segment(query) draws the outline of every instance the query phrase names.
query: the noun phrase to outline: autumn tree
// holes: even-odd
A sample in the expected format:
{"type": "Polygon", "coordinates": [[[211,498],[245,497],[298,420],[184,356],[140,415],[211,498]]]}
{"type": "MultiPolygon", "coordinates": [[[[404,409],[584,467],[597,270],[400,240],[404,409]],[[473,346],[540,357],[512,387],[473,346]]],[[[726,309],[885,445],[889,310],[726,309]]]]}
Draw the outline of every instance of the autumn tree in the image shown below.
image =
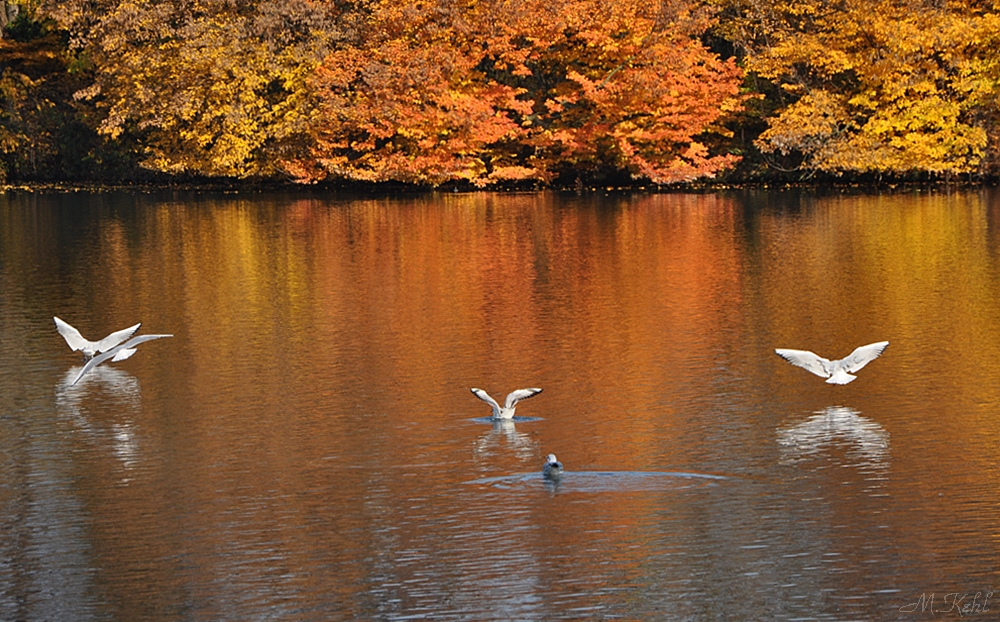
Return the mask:
{"type": "Polygon", "coordinates": [[[0,38],[3,38],[3,30],[17,18],[20,12],[20,5],[14,2],[9,2],[5,0],[0,0],[0,38]]]}
{"type": "Polygon", "coordinates": [[[713,146],[711,137],[725,134],[718,121],[740,104],[738,67],[708,51],[699,39],[712,18],[706,9],[682,0],[641,1],[637,0],[382,0],[374,2],[357,39],[330,54],[317,72],[315,84],[321,103],[313,157],[296,162],[300,176],[311,178],[330,176],[378,181],[391,180],[434,184],[461,179],[481,186],[507,180],[587,177],[592,179],[620,172],[656,183],[680,182],[713,175],[734,163],[737,157],[713,146]]]}
{"type": "Polygon", "coordinates": [[[72,35],[71,43],[80,56],[95,67],[95,82],[75,95],[79,100],[90,101],[103,112],[98,131],[113,140],[127,135],[143,147],[143,165],[156,171],[241,177],[279,173],[281,161],[299,150],[307,134],[312,109],[308,81],[339,35],[336,18],[340,11],[331,3],[306,0],[251,1],[216,0],[50,0],[42,8],[72,35]]]}
{"type": "Polygon", "coordinates": [[[984,122],[994,108],[996,81],[985,74],[989,67],[996,68],[996,17],[991,8],[970,3],[929,0],[850,0],[838,3],[815,0],[789,2],[769,0],[720,0],[723,17],[717,29],[742,48],[747,70],[779,86],[777,111],[756,143],[764,153],[795,157],[804,169],[831,172],[950,175],[982,171],[991,124],[984,122]]]}
{"type": "Polygon", "coordinates": [[[982,172],[995,176],[1000,174],[1000,2],[993,2],[990,11],[985,11],[976,18],[976,53],[967,59],[965,66],[971,87],[970,92],[969,118],[971,123],[986,130],[987,142],[981,168],[982,172]]]}
{"type": "Polygon", "coordinates": [[[52,22],[37,19],[30,3],[15,4],[7,1],[6,9],[9,20],[3,27],[3,36],[0,40],[0,181],[36,181],[91,180],[101,175],[119,179],[123,170],[129,168],[127,154],[106,147],[104,141],[95,136],[87,121],[87,112],[73,100],[72,94],[87,84],[87,77],[74,65],[71,57],[66,54],[65,39],[52,22]]]}

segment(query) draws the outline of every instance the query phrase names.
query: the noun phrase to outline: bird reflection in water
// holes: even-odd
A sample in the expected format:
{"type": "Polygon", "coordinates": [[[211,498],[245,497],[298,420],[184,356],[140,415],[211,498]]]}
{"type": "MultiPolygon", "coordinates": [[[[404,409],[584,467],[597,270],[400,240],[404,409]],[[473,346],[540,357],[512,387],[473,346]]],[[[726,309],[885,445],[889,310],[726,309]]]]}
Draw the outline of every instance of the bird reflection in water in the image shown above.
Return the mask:
{"type": "Polygon", "coordinates": [[[56,404],[58,411],[69,418],[83,437],[99,448],[109,448],[125,469],[135,468],[140,456],[139,441],[131,414],[141,411],[141,392],[138,379],[128,372],[110,367],[97,367],[73,385],[82,368],[74,367],[69,370],[56,388],[56,404]],[[125,413],[117,422],[104,423],[99,420],[108,412],[125,413]],[[91,409],[87,404],[95,400],[100,406],[100,413],[91,414],[91,409]]]}
{"type": "Polygon", "coordinates": [[[476,440],[475,453],[478,457],[490,455],[503,443],[512,448],[519,458],[528,459],[537,455],[538,440],[532,439],[529,434],[517,431],[515,421],[511,419],[493,419],[491,423],[491,430],[476,440]]]}
{"type": "Polygon", "coordinates": [[[784,462],[795,463],[813,459],[819,454],[838,446],[845,446],[852,466],[882,468],[888,465],[889,453],[889,434],[880,424],[865,417],[858,411],[848,407],[837,406],[825,408],[799,424],[777,430],[778,442],[783,448],[784,462]]]}

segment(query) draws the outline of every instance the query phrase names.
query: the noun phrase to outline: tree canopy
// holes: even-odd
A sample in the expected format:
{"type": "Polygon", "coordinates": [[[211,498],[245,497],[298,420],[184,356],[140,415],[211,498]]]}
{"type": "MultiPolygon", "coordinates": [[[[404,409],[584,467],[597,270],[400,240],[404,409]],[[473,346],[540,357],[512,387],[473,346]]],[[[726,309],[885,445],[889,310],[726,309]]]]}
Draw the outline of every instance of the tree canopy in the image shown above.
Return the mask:
{"type": "Polygon", "coordinates": [[[77,99],[91,100],[103,115],[97,131],[115,140],[125,134],[135,137],[143,149],[142,165],[157,171],[240,177],[271,174],[281,169],[281,160],[307,136],[312,104],[308,81],[339,35],[336,6],[327,3],[296,0],[273,2],[214,0],[160,1],[60,0],[47,6],[47,13],[73,34],[72,45],[95,66],[93,85],[74,94],[77,99]]]}
{"type": "Polygon", "coordinates": [[[639,0],[489,0],[468,3],[451,0],[384,0],[374,5],[362,41],[331,53],[317,73],[315,82],[322,112],[309,175],[436,183],[459,178],[483,186],[497,181],[579,176],[600,177],[620,172],[656,183],[672,183],[713,175],[737,160],[732,154],[712,152],[702,135],[725,133],[718,119],[739,106],[740,72],[733,59],[722,60],[697,38],[709,26],[709,12],[677,0],[654,2],[639,0]]]}
{"type": "Polygon", "coordinates": [[[727,16],[723,33],[742,48],[746,69],[779,87],[777,107],[756,144],[765,154],[797,155],[803,168],[832,172],[846,172],[958,174],[976,172],[990,165],[987,146],[997,140],[995,117],[997,99],[998,19],[995,6],[971,2],[939,2],[935,0],[850,0],[838,3],[815,0],[788,2],[722,0],[723,13],[727,16]]]}
{"type": "Polygon", "coordinates": [[[399,182],[433,186],[450,183],[475,186],[626,182],[671,184],[760,173],[764,166],[798,175],[870,175],[927,178],[998,174],[1000,150],[1000,4],[992,0],[802,0],[246,0],[17,0],[3,3],[11,20],[0,43],[0,172],[21,179],[84,175],[89,162],[99,176],[128,164],[153,173],[204,177],[399,182]]]}

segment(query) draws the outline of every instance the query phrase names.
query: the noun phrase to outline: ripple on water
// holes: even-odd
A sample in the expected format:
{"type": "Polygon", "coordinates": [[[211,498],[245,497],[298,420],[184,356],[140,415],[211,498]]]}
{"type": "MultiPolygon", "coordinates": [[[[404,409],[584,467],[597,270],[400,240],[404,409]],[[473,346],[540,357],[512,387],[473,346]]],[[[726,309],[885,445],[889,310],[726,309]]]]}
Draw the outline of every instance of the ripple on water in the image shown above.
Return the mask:
{"type": "Polygon", "coordinates": [[[494,424],[501,425],[507,423],[523,423],[544,420],[540,417],[522,416],[515,416],[510,419],[495,419],[490,416],[486,417],[478,417],[470,419],[472,421],[477,423],[494,424]]]}
{"type": "Polygon", "coordinates": [[[483,485],[506,489],[544,485],[568,492],[596,493],[617,491],[624,492],[655,490],[676,490],[706,487],[731,478],[726,476],[683,472],[649,471],[574,471],[565,473],[557,480],[549,480],[538,472],[481,478],[464,483],[468,484],[483,485]]]}

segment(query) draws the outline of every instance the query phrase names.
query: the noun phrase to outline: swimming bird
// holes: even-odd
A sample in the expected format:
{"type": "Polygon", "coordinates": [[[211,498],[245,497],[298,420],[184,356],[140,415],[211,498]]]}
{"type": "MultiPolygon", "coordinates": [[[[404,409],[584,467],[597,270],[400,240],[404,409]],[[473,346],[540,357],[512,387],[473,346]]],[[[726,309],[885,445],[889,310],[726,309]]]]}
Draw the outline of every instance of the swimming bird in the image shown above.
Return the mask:
{"type": "MultiPolygon", "coordinates": [[[[53,317],[58,331],[64,338],[73,351],[81,351],[87,360],[91,359],[99,353],[107,351],[133,336],[142,324],[140,323],[125,329],[117,331],[96,342],[85,339],[78,330],[59,318],[53,317]]],[[[122,358],[128,358],[129,354],[122,358]]]]}
{"type": "Polygon", "coordinates": [[[492,419],[511,419],[514,417],[516,405],[518,401],[529,398],[542,392],[542,388],[529,388],[516,390],[507,395],[503,409],[498,403],[483,390],[478,388],[472,388],[471,391],[474,395],[491,406],[493,412],[492,419]]]}
{"type": "Polygon", "coordinates": [[[153,334],[137,336],[120,345],[118,345],[90,359],[70,385],[75,385],[83,376],[91,370],[111,358],[115,362],[126,359],[136,352],[136,346],[150,340],[174,336],[171,334],[153,334]]]}
{"type": "Polygon", "coordinates": [[[543,477],[550,479],[558,479],[563,473],[563,466],[561,462],[559,462],[554,454],[549,454],[547,457],[547,461],[543,468],[543,477]]]}
{"type": "Polygon", "coordinates": [[[818,376],[826,378],[827,383],[844,385],[851,382],[857,377],[851,374],[856,372],[873,360],[879,357],[889,344],[887,340],[856,348],[849,356],[839,360],[831,361],[821,357],[810,351],[806,351],[790,349],[775,349],[776,353],[790,363],[805,369],[818,376]]]}

